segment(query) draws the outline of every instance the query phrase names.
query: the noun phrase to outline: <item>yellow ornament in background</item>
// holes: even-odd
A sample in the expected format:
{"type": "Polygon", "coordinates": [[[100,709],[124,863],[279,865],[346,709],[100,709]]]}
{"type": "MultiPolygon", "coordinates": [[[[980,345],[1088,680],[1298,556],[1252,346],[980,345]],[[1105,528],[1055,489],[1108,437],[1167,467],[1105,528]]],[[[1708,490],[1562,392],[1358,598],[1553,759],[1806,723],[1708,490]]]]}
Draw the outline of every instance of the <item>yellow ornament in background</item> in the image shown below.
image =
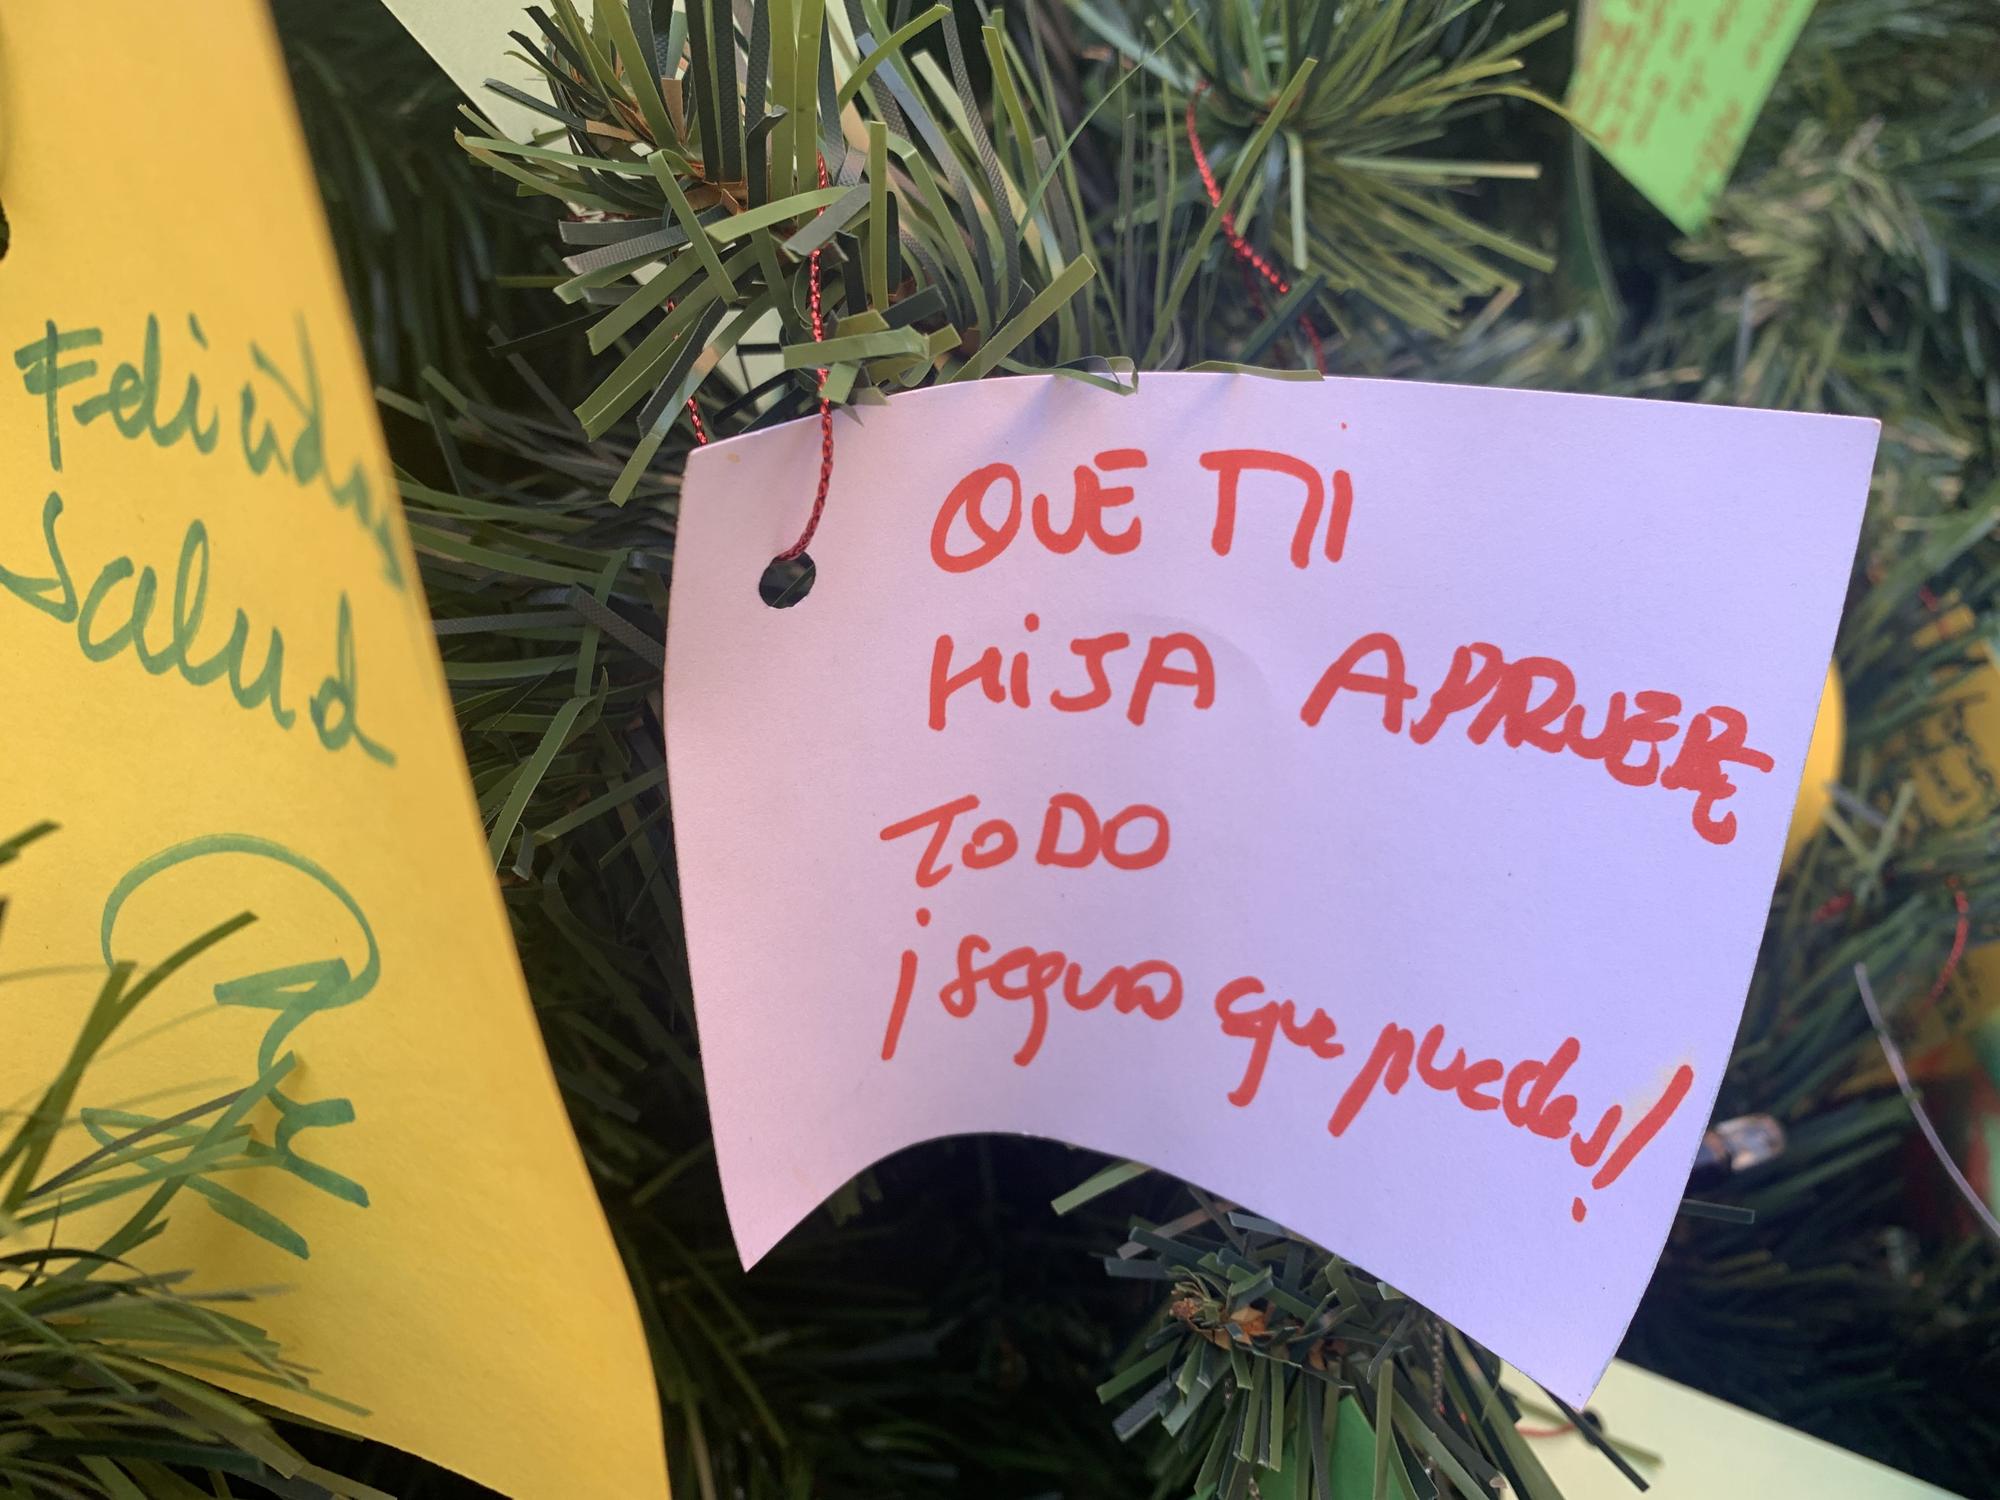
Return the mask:
{"type": "Polygon", "coordinates": [[[1844,750],[1844,699],[1837,670],[1829,666],[1806,760],[1806,764],[1783,850],[1781,870],[1789,872],[1806,844],[1819,829],[1832,799],[1832,787],[1838,778],[1844,750]]]}

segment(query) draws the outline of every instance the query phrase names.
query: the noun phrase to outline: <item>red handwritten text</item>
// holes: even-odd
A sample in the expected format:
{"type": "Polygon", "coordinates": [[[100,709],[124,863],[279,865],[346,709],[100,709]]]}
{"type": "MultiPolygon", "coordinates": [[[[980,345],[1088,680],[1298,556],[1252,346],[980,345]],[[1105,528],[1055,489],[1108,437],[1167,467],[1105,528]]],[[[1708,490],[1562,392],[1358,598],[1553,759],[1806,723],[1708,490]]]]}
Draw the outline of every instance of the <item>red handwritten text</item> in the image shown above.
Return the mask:
{"type": "MultiPolygon", "coordinates": [[[[951,634],[940,634],[935,644],[930,675],[927,723],[932,730],[945,730],[949,700],[964,688],[975,688],[989,702],[1027,709],[1032,702],[1029,652],[1017,649],[1009,660],[998,645],[988,646],[967,665],[955,668],[956,644],[951,634]]],[[[1197,711],[1211,707],[1215,698],[1215,671],[1210,653],[1199,637],[1187,632],[1172,632],[1152,637],[1125,696],[1125,715],[1135,725],[1144,725],[1157,688],[1178,687],[1191,689],[1190,704],[1197,711]]],[[[1069,649],[1082,665],[1084,680],[1079,691],[1052,690],[1045,700],[1059,712],[1080,714],[1110,704],[1115,694],[1106,661],[1132,645],[1131,637],[1123,631],[1072,639],[1069,649]]],[[[1024,628],[1031,633],[1040,629],[1040,616],[1030,613],[1024,619],[1024,628]]]]}
{"type": "MultiPolygon", "coordinates": [[[[1107,556],[1134,552],[1143,537],[1142,521],[1133,516],[1114,528],[1105,515],[1134,501],[1132,486],[1106,484],[1099,471],[1114,473],[1147,468],[1150,459],[1142,449],[1120,447],[1095,454],[1094,464],[1074,466],[1070,515],[1066,524],[1057,526],[1047,494],[1037,493],[1024,505],[1024,483],[1015,465],[999,460],[970,471],[952,486],[935,516],[930,537],[930,556],[939,569],[954,574],[971,572],[1001,557],[1020,535],[1025,517],[1035,539],[1048,551],[1064,556],[1087,544],[1107,556]]],[[[1341,561],[1354,501],[1353,481],[1345,468],[1324,477],[1314,464],[1290,454],[1255,447],[1204,452],[1197,462],[1217,476],[1217,496],[1211,546],[1218,556],[1228,556],[1234,543],[1239,505],[1247,476],[1277,476],[1296,485],[1298,510],[1289,548],[1293,565],[1303,569],[1311,563],[1316,541],[1327,562],[1341,561]]],[[[1268,495],[1270,485],[1255,486],[1268,495]]]]}
{"type": "MultiPolygon", "coordinates": [[[[1023,485],[1018,471],[1010,464],[997,461],[970,472],[951,488],[934,521],[930,543],[931,558],[942,571],[967,573],[1001,556],[1018,535],[1023,520],[1023,485]],[[987,499],[999,487],[1008,494],[1004,511],[996,521],[986,513],[987,499]],[[952,546],[955,534],[961,529],[971,534],[971,545],[959,551],[952,546]]],[[[1067,526],[1054,525],[1047,494],[1036,493],[1029,508],[1033,533],[1046,549],[1062,556],[1073,552],[1087,541],[1099,551],[1113,556],[1136,550],[1142,537],[1142,523],[1134,517],[1115,530],[1106,524],[1105,513],[1131,503],[1135,491],[1128,485],[1106,485],[1096,470],[1117,471],[1144,468],[1149,460],[1141,449],[1123,448],[1097,453],[1094,468],[1082,464],[1074,468],[1072,510],[1067,526]]]]}
{"type": "MultiPolygon", "coordinates": [[[[1457,648],[1445,677],[1407,731],[1415,744],[1429,743],[1455,717],[1477,709],[1463,724],[1467,740],[1484,745],[1498,729],[1505,743],[1597,761],[1622,785],[1695,792],[1692,824],[1703,839],[1718,845],[1733,841],[1738,823],[1734,812],[1716,813],[1716,805],[1735,794],[1730,765],[1768,774],[1774,759],[1747,744],[1747,717],[1734,707],[1710,706],[1681,725],[1682,699],[1658,690],[1611,694],[1596,733],[1587,732],[1587,708],[1578,702],[1573,669],[1554,657],[1528,656],[1509,662],[1498,647],[1481,642],[1457,648]],[[1672,762],[1664,761],[1661,747],[1680,736],[1681,744],[1672,762]]],[[[1384,730],[1402,734],[1406,708],[1422,693],[1408,678],[1403,651],[1393,634],[1376,632],[1360,637],[1326,668],[1304,701],[1299,715],[1307,726],[1318,726],[1340,693],[1377,696],[1384,730]]]]}
{"type": "Polygon", "coordinates": [[[1310,1018],[1301,1025],[1293,1000],[1267,1001],[1257,1006],[1242,1006],[1239,1002],[1264,993],[1263,983],[1251,976],[1229,982],[1216,993],[1215,1008],[1225,1035],[1252,1040],[1252,1050],[1239,1085],[1226,1096],[1238,1107],[1248,1106],[1257,1095],[1274,1042],[1280,1037],[1327,1061],[1342,1054],[1346,1048],[1334,1039],[1338,1027],[1324,1011],[1314,1008],[1310,1018]]]}
{"type": "MultiPolygon", "coordinates": [[[[1318,471],[1311,464],[1290,455],[1263,449],[1222,449],[1201,454],[1200,465],[1218,474],[1217,500],[1211,546],[1217,556],[1228,556],[1234,540],[1240,490],[1245,474],[1260,473],[1283,475],[1302,487],[1297,520],[1293,530],[1289,555],[1293,566],[1304,570],[1312,560],[1313,545],[1328,490],[1318,471]]],[[[1327,562],[1339,562],[1342,556],[1353,504],[1353,487],[1349,473],[1342,468],[1331,473],[1331,504],[1322,549],[1327,562]]]]}
{"type": "MultiPolygon", "coordinates": [[[[1100,861],[1119,870],[1134,871],[1157,865],[1167,856],[1172,832],[1164,811],[1146,804],[1132,804],[1104,819],[1086,797],[1066,791],[1053,794],[1047,803],[1034,856],[1036,864],[1078,870],[1100,861]]],[[[925,889],[941,883],[955,868],[946,857],[958,818],[979,808],[979,797],[969,793],[885,826],[878,836],[886,842],[928,830],[930,834],[916,869],[916,885],[925,889]]],[[[993,817],[976,824],[957,856],[966,869],[986,869],[1007,862],[1020,850],[1020,838],[1012,823],[993,817]]]]}
{"type": "MultiPolygon", "coordinates": [[[[1089,1012],[1109,1001],[1114,1011],[1162,1022],[1180,1010],[1184,982],[1175,966],[1159,959],[1109,967],[1086,985],[1082,965],[1061,951],[1019,945],[989,959],[994,945],[980,934],[967,934],[957,946],[954,976],[936,992],[947,1015],[962,1019],[974,1014],[983,991],[1004,1002],[1027,1002],[1030,1014],[1026,1036],[1012,1058],[1018,1066],[1030,1066],[1042,1048],[1056,1000],[1076,1012],[1089,1012]]],[[[886,1061],[894,1057],[916,983],[917,961],[913,950],[904,951],[897,990],[883,1040],[881,1057],[886,1061]]],[[[929,911],[919,911],[919,924],[928,922],[929,911]]]]}
{"type": "MultiPolygon", "coordinates": [[[[1553,1091],[1581,1051],[1576,1037],[1565,1038],[1547,1060],[1524,1060],[1509,1068],[1498,1058],[1469,1059],[1461,1047],[1448,1065],[1436,1061],[1446,1039],[1443,1025],[1430,1027],[1420,1045],[1411,1030],[1392,1022],[1383,1027],[1366,1061],[1339,1098],[1326,1126],[1331,1136],[1342,1136],[1379,1088],[1392,1096],[1402,1091],[1413,1071],[1427,1087],[1455,1098],[1466,1109],[1478,1112],[1503,1111],[1508,1123],[1550,1140],[1569,1136],[1571,1156],[1582,1167],[1602,1163],[1589,1182],[1594,1191],[1612,1185],[1667,1122],[1691,1087],[1694,1070],[1684,1063],[1675,1070],[1662,1094],[1606,1158],[1604,1152],[1623,1117],[1622,1106],[1611,1104],[1588,1134],[1571,1131],[1578,1105],[1575,1095],[1553,1091]]],[[[1587,1213],[1580,1195],[1572,1201],[1571,1216],[1580,1223],[1587,1213]]]]}

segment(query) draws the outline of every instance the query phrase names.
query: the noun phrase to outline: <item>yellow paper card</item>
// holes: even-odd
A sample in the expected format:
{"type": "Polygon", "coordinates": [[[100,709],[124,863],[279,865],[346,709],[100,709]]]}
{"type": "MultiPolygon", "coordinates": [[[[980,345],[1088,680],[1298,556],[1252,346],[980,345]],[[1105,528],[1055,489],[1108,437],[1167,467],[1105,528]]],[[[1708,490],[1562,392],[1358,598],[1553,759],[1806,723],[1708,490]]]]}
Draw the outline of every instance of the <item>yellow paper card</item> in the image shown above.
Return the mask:
{"type": "MultiPolygon", "coordinates": [[[[0,271],[0,693],[7,723],[3,832],[46,818],[62,826],[9,871],[7,969],[154,961],[241,910],[257,916],[146,1001],[77,1101],[100,1130],[163,1118],[296,1062],[252,1120],[273,1162],[176,1197],[167,1233],[141,1252],[150,1267],[193,1269],[197,1288],[285,1287],[253,1312],[327,1392],[369,1409],[359,1418],[304,1401],[298,1409],[410,1450],[517,1497],[662,1496],[667,1488],[651,1366],[629,1289],[542,1049],[485,848],[418,577],[273,33],[260,0],[204,0],[195,12],[131,0],[10,0],[0,12],[0,196],[13,236],[0,271]]],[[[87,974],[9,985],[0,1104],[19,1109],[54,1072],[97,985],[87,974]]],[[[83,1124],[59,1145],[56,1163],[92,1149],[83,1124]]]]}

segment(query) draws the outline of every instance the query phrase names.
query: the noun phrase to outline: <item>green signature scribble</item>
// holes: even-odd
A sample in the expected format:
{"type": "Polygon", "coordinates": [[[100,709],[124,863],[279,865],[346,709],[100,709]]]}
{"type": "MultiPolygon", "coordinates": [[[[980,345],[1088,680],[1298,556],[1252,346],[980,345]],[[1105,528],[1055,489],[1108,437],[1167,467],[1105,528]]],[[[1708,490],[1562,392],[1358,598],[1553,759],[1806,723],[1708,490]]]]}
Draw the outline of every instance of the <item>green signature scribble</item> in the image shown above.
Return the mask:
{"type": "MultiPolygon", "coordinates": [[[[114,934],[119,917],[137,893],[168,872],[214,856],[237,855],[270,862],[305,876],[331,895],[350,916],[365,946],[366,958],[357,972],[339,955],[311,959],[224,980],[212,986],[216,1004],[273,1012],[259,1043],[256,1062],[260,1077],[288,1072],[294,1059],[286,1046],[303,1025],[317,1015],[358,1002],[372,991],[381,975],[380,950],[366,916],[350,893],[319,864],[273,841],[247,834],[216,834],[184,841],[139,862],[118,881],[105,902],[100,925],[100,949],[105,963],[114,964],[114,934]]],[[[259,1164],[274,1167],[342,1201],[366,1208],[370,1199],[362,1184],[302,1154],[298,1140],[304,1132],[350,1125],[356,1117],[352,1102],[344,1097],[304,1100],[273,1086],[267,1095],[278,1116],[270,1144],[251,1142],[246,1154],[259,1164]]],[[[219,1214],[300,1258],[309,1258],[308,1241],[294,1229],[246,1197],[205,1177],[187,1182],[219,1214]]],[[[157,1131],[168,1136],[198,1138],[205,1128],[123,1110],[86,1108],[81,1121],[98,1145],[107,1145],[133,1130],[157,1131]]],[[[156,1160],[144,1168],[163,1177],[170,1168],[156,1160]]]]}

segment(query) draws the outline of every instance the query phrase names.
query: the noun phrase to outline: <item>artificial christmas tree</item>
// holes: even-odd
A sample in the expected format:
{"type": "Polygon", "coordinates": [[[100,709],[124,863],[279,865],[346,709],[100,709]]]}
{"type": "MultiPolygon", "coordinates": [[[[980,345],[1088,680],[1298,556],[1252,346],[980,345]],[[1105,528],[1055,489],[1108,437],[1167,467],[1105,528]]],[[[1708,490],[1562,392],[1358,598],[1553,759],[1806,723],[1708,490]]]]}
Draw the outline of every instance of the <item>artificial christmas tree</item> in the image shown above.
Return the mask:
{"type": "MultiPolygon", "coordinates": [[[[1624,1350],[1636,1362],[1972,1495],[1988,1490],[2000,1438],[1982,1391],[2000,1355],[1995,1248],[1941,1181],[1859,998],[1857,966],[1933,1088],[1966,1078],[1966,1056],[1935,1045],[1986,1020],[1959,992],[1993,927],[1995,802],[1975,793],[1949,817],[1929,795],[1991,668],[2000,340],[1995,18],[1978,0],[1821,0],[1703,227],[1686,237],[1588,150],[1564,118],[1575,30],[1548,4],[1034,4],[1017,11],[792,3],[554,6],[514,40],[549,92],[516,100],[544,129],[526,141],[457,112],[451,91],[373,2],[276,8],[401,484],[492,852],[551,1056],[648,1324],[677,1491],[700,1495],[1492,1493],[1554,1495],[1495,1361],[1452,1327],[1246,1207],[1050,1145],[1002,1139],[936,1143],[869,1170],[754,1273],[738,1272],[716,1188],[676,895],[658,688],[682,466],[690,448],[801,417],[840,438],[829,412],[928,384],[1049,369],[1105,385],[1163,369],[1251,367],[1635,395],[1881,417],[1884,448],[1836,655],[1847,734],[1824,820],[1782,878],[1717,1120],[1770,1116],[1784,1146],[1695,1188],[1624,1350]]],[[[448,1493],[452,1484],[395,1453],[304,1435],[313,1457],[390,1493],[448,1493]]],[[[1438,1202],[1437,1234],[1499,1235],[1438,1202]]],[[[797,500],[805,536],[826,492],[808,473],[797,500]]]]}

